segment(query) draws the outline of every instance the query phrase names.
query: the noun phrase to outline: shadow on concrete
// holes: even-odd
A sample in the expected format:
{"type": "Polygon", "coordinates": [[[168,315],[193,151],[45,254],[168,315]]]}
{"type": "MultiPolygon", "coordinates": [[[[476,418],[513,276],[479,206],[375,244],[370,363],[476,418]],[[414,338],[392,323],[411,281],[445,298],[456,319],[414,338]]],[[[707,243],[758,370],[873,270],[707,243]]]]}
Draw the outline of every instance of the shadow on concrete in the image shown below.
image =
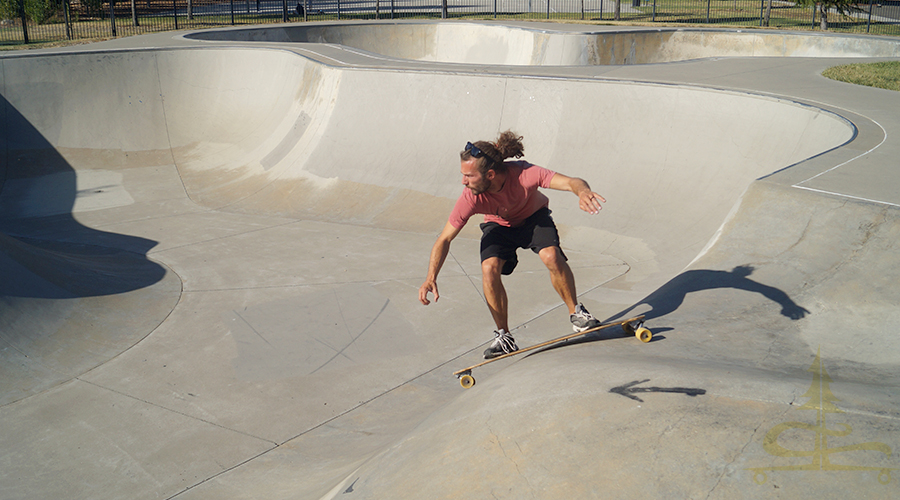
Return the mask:
{"type": "MultiPolygon", "coordinates": [[[[762,284],[748,278],[755,269],[749,265],[735,267],[730,271],[702,270],[687,271],[675,277],[643,300],[607,319],[604,323],[608,323],[634,315],[633,311],[643,305],[649,305],[652,309],[644,314],[646,321],[661,318],[677,310],[683,303],[688,293],[715,289],[730,288],[758,293],[782,306],[781,314],[793,320],[800,320],[810,312],[797,304],[784,292],[777,288],[762,284]]],[[[629,337],[622,328],[616,327],[594,332],[537,350],[534,354],[566,346],[629,337]]],[[[663,334],[674,329],[655,325],[652,330],[654,335],[650,342],[659,342],[667,339],[663,334]]]]}
{"type": "Polygon", "coordinates": [[[624,317],[642,305],[648,305],[652,308],[644,314],[647,321],[663,317],[677,310],[682,305],[688,293],[717,289],[729,288],[758,293],[781,306],[781,314],[793,320],[800,320],[810,312],[796,303],[784,292],[777,288],[760,283],[749,278],[755,269],[750,264],[736,267],[730,271],[704,270],[689,270],[677,276],[638,303],[608,319],[610,321],[624,317]]]}
{"type": "MultiPolygon", "coordinates": [[[[120,354],[148,335],[170,314],[181,293],[181,280],[163,266],[148,259],[146,253],[158,243],[142,238],[90,229],[76,220],[72,212],[78,198],[107,195],[108,186],[94,186],[87,192],[79,192],[76,171],[56,149],[4,96],[0,96],[0,278],[0,406],[17,401],[72,379],[120,354]]],[[[94,198],[87,206],[102,207],[94,198]]],[[[120,181],[118,189],[125,192],[120,181]]]]}
{"type": "Polygon", "coordinates": [[[0,159],[0,265],[4,278],[0,283],[0,297],[25,297],[55,299],[119,294],[149,286],[160,281],[166,273],[165,268],[147,259],[146,254],[157,242],[143,238],[95,230],[84,226],[75,219],[72,212],[76,199],[104,195],[109,186],[98,186],[86,191],[79,191],[75,171],[44,136],[1,95],[2,118],[0,133],[4,153],[0,159]]]}

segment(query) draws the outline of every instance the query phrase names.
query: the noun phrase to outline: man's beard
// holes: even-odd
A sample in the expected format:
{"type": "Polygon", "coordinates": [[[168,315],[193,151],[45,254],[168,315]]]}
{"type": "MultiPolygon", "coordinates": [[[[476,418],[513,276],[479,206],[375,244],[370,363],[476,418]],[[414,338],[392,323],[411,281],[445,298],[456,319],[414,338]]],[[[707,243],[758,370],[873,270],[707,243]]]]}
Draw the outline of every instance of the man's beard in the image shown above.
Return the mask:
{"type": "Polygon", "coordinates": [[[487,192],[491,185],[490,181],[483,179],[483,181],[477,185],[473,187],[468,185],[468,187],[471,191],[473,195],[478,195],[487,192]]]}

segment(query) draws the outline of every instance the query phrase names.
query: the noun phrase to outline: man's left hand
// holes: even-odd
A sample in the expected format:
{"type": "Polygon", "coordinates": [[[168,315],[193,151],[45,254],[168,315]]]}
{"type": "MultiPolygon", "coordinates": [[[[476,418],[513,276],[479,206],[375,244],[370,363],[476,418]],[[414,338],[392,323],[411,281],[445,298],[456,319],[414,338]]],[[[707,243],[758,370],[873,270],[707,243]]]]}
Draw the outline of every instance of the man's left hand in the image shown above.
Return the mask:
{"type": "Polygon", "coordinates": [[[602,196],[588,189],[581,192],[579,196],[579,206],[584,211],[593,214],[597,214],[602,208],[601,203],[605,203],[606,201],[602,196]]]}

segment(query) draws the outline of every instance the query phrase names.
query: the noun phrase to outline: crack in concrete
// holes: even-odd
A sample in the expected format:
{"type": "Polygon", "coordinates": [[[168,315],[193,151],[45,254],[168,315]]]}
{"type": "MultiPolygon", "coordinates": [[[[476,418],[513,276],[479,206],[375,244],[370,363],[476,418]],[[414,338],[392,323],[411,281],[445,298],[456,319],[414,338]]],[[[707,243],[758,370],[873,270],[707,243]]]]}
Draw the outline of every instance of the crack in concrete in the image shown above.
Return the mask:
{"type": "MultiPolygon", "coordinates": [[[[739,452],[735,453],[731,460],[724,467],[716,482],[708,492],[705,498],[708,500],[728,473],[732,465],[736,462],[739,457],[743,456],[746,450],[755,440],[755,438],[759,430],[764,424],[760,423],[750,434],[750,436],[746,443],[742,446],[739,452]]],[[[790,405],[782,414],[779,420],[785,416],[791,410],[790,405]]]]}
{"type": "MultiPolygon", "coordinates": [[[[502,443],[500,436],[495,433],[490,424],[489,419],[485,424],[490,434],[493,438],[502,453],[504,458],[508,460],[514,467],[518,476],[524,481],[528,488],[532,498],[535,498],[534,493],[534,488],[530,483],[527,476],[522,472],[517,461],[508,454],[502,443]]],[[[521,454],[521,448],[517,441],[513,441],[513,442],[521,454]]],[[[496,496],[492,491],[492,495],[496,496]]]]}

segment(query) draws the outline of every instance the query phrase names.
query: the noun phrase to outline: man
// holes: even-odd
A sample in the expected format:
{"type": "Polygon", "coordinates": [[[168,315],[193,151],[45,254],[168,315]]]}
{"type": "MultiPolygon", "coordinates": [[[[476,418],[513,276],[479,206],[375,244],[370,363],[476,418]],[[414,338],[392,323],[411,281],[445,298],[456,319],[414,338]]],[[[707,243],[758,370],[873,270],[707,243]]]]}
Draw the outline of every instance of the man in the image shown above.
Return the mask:
{"type": "Polygon", "coordinates": [[[574,277],[559,243],[559,236],[548,207],[550,201],[538,188],[547,188],[572,192],[578,196],[580,209],[592,214],[598,213],[605,199],[593,191],[584,180],[566,176],[524,161],[505,161],[509,158],[521,158],[525,152],[521,137],[507,130],[493,143],[482,141],[467,144],[460,154],[462,182],[465,187],[432,250],[427,278],[419,290],[420,303],[429,305],[428,292],[432,293],[436,302],[439,298],[437,276],[448,254],[451,243],[473,214],[486,214],[482,228],[481,253],[484,296],[497,328],[494,341],[484,353],[485,360],[518,350],[508,324],[508,299],[500,276],[512,274],[517,262],[516,249],[528,248],[537,253],[550,272],[552,285],[568,308],[575,332],[601,325],[577,300],[574,277]]]}

